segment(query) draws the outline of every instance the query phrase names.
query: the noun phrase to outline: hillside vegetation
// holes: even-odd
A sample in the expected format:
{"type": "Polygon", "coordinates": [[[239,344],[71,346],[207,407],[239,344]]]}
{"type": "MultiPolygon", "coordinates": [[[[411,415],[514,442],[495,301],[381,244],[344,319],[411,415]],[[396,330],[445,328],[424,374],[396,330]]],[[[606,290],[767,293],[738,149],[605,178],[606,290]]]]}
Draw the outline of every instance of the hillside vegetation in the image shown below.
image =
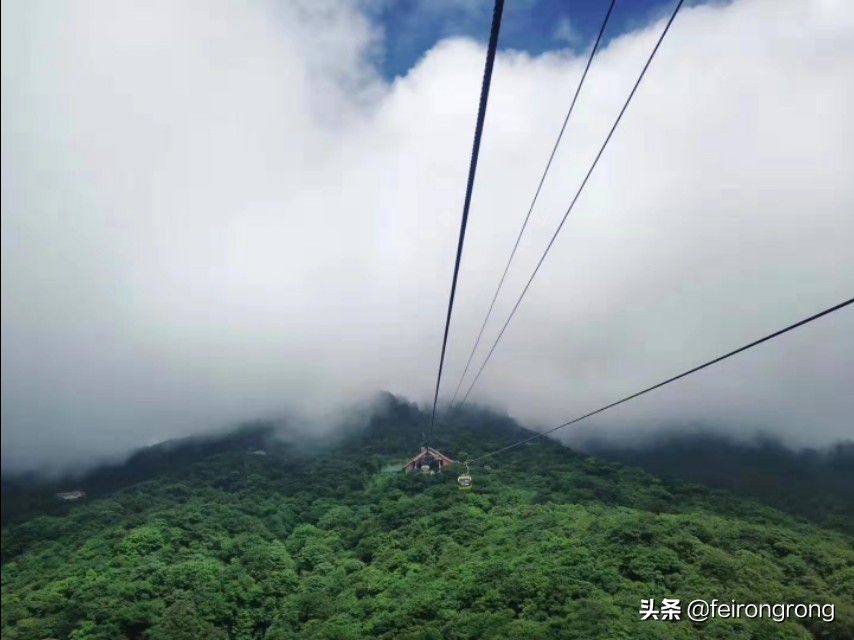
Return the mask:
{"type": "Polygon", "coordinates": [[[584,449],[596,456],[643,468],[652,474],[677,478],[727,490],[757,499],[784,511],[799,515],[820,524],[854,534],[854,442],[841,442],[826,450],[807,449],[792,451],[773,438],[766,436],[742,443],[712,432],[685,434],[672,433],[631,446],[622,446],[614,440],[594,440],[585,444],[584,449]]]}
{"type": "MultiPolygon", "coordinates": [[[[417,450],[425,417],[414,406],[389,398],[368,426],[323,449],[271,443],[269,430],[257,426],[205,445],[154,449],[124,465],[79,481],[91,494],[75,505],[50,506],[49,516],[8,510],[2,537],[2,638],[9,640],[68,638],[73,640],[324,639],[619,639],[623,638],[848,639],[854,636],[854,541],[852,537],[723,491],[656,478],[641,470],[579,454],[548,441],[521,447],[473,469],[475,491],[459,492],[452,472],[431,478],[386,471],[417,450]],[[711,620],[704,623],[640,620],[640,601],[665,598],[835,604],[835,620],[711,620]],[[268,455],[251,453],[261,445],[268,455]]],[[[483,452],[526,433],[509,421],[473,411],[437,432],[436,446],[457,459],[483,452]]]]}

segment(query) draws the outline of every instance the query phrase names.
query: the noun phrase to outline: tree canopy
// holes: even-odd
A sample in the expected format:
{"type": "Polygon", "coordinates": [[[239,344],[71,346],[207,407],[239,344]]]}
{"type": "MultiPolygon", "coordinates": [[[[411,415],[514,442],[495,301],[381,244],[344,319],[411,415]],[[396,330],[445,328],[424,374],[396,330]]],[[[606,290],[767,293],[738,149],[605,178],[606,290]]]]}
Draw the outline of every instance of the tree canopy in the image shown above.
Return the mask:
{"type": "MultiPolygon", "coordinates": [[[[176,447],[148,452],[144,469],[133,462],[80,480],[90,494],[79,503],[8,515],[2,538],[2,635],[4,639],[149,640],[417,639],[694,638],[851,638],[854,634],[854,545],[851,536],[724,491],[658,478],[636,468],[587,456],[543,440],[473,467],[474,491],[458,492],[454,472],[431,477],[388,472],[389,465],[404,462],[418,447],[424,416],[412,406],[394,400],[368,424],[327,446],[300,447],[273,442],[264,428],[244,430],[224,444],[194,442],[192,452],[176,447]],[[716,599],[746,602],[834,603],[836,620],[713,620],[703,623],[640,620],[642,598],[716,599]],[[252,454],[261,445],[268,455],[252,454]]],[[[437,432],[435,446],[458,460],[490,449],[526,433],[508,420],[473,410],[437,432]]]]}

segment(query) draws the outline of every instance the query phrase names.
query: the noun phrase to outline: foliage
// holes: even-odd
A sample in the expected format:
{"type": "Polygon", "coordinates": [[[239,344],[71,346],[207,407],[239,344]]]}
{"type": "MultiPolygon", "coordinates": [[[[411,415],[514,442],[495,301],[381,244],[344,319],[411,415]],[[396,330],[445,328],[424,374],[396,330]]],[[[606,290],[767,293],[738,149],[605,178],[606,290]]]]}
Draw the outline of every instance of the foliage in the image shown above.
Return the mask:
{"type": "MultiPolygon", "coordinates": [[[[388,639],[689,638],[850,638],[854,633],[854,551],[853,538],[721,491],[656,478],[636,469],[586,456],[547,442],[521,447],[474,469],[475,491],[458,492],[454,473],[433,477],[383,473],[382,468],[416,450],[425,417],[412,406],[391,401],[369,426],[321,452],[267,443],[268,456],[253,455],[242,441],[181,457],[180,450],[169,451],[169,468],[156,464],[149,478],[74,505],[61,514],[17,517],[3,530],[2,637],[9,640],[40,640],[46,638],[151,640],[193,638],[252,640],[384,638],[388,639]],[[836,622],[719,620],[706,623],[640,621],[641,598],[719,599],[752,602],[835,603],[836,622]]],[[[456,458],[490,449],[524,434],[512,422],[472,411],[438,432],[436,446],[456,458]]],[[[114,487],[122,487],[120,470],[113,470],[114,487]]]]}
{"type": "Polygon", "coordinates": [[[739,442],[711,432],[682,434],[672,433],[660,439],[653,439],[631,446],[622,446],[617,441],[588,439],[583,448],[601,457],[642,468],[655,475],[667,476],[724,489],[758,499],[777,508],[800,516],[826,526],[854,534],[854,442],[841,442],[823,451],[808,449],[793,451],[769,436],[762,436],[746,442],[739,442]]]}

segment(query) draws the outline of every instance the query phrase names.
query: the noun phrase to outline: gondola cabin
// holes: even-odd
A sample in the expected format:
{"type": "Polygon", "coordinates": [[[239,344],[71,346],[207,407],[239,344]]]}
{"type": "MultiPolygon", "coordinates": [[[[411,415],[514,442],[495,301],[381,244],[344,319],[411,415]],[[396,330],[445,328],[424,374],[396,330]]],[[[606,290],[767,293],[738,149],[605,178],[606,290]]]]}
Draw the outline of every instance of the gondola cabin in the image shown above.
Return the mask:
{"type": "Polygon", "coordinates": [[[430,447],[426,447],[403,468],[405,472],[419,471],[428,474],[440,473],[443,469],[454,463],[454,461],[437,450],[430,447]]]}
{"type": "Polygon", "coordinates": [[[458,480],[459,490],[462,491],[471,491],[473,483],[471,476],[467,473],[459,476],[457,482],[458,480]]]}

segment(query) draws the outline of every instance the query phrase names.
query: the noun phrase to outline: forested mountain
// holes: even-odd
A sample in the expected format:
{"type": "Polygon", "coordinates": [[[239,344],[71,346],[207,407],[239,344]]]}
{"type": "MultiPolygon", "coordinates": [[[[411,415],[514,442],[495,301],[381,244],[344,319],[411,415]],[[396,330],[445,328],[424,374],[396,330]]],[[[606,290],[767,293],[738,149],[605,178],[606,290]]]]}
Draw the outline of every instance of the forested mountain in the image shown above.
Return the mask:
{"type": "Polygon", "coordinates": [[[826,450],[805,449],[794,452],[772,437],[762,436],[743,443],[709,431],[684,435],[672,433],[648,439],[630,447],[620,446],[615,440],[591,439],[584,444],[584,450],[597,456],[640,467],[655,475],[676,478],[728,490],[741,495],[756,498],[779,509],[802,516],[818,523],[854,534],[854,442],[842,442],[826,450]]]}
{"type": "MultiPolygon", "coordinates": [[[[642,470],[578,453],[549,441],[535,441],[473,467],[474,491],[458,492],[455,471],[430,478],[394,470],[418,449],[426,418],[416,407],[389,396],[368,424],[323,447],[275,440],[275,426],[252,425],[225,437],[172,443],[141,452],[124,465],[100,470],[62,489],[86,488],[87,497],[72,504],[48,503],[41,515],[13,500],[6,509],[2,541],[2,637],[11,640],[74,639],[354,639],[721,638],[854,638],[854,536],[724,491],[655,477],[642,470]],[[713,599],[751,603],[834,603],[834,619],[668,621],[640,620],[641,599],[713,599]]],[[[472,410],[436,430],[434,446],[457,460],[515,441],[528,433],[508,419],[472,410]]],[[[6,484],[3,500],[23,496],[24,487],[6,484]]],[[[50,495],[58,484],[27,489],[29,497],[50,495]]]]}

